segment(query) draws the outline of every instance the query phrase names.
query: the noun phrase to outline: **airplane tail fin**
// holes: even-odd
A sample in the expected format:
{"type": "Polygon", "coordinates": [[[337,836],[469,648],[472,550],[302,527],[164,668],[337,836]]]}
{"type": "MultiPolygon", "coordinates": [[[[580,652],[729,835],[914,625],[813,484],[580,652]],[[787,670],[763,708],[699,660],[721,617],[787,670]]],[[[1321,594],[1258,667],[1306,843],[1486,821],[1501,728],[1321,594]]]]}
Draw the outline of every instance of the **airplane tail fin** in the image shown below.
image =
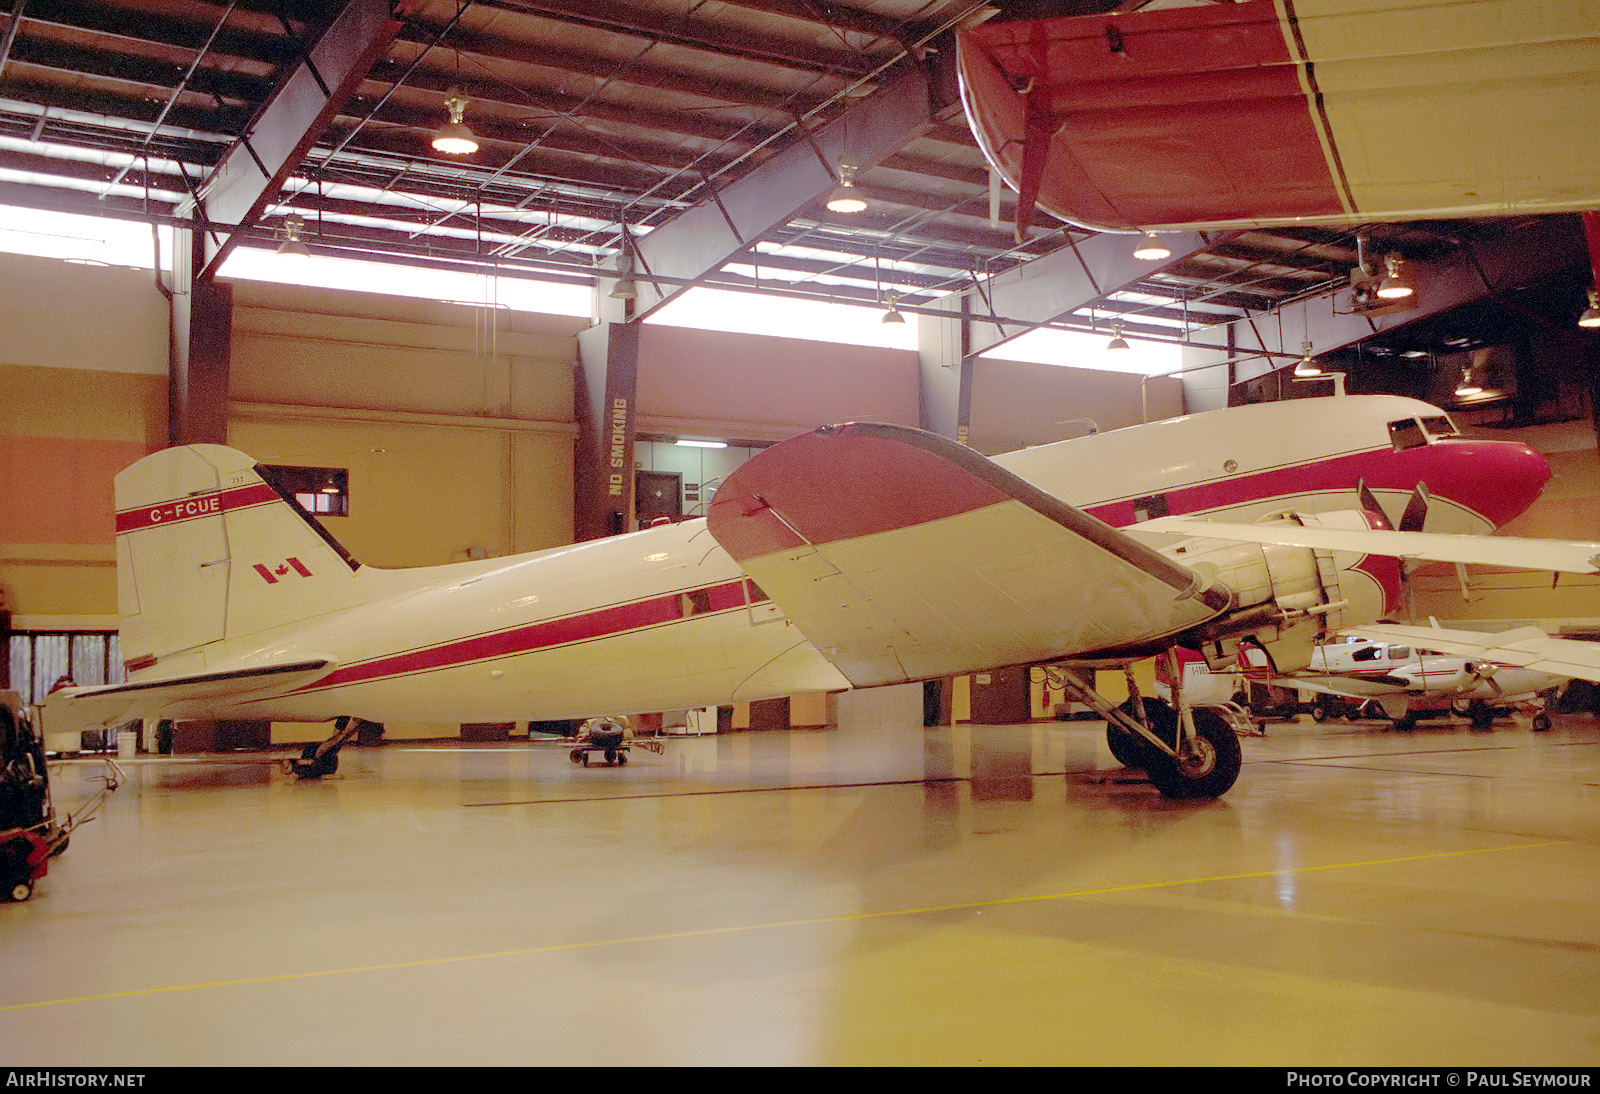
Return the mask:
{"type": "Polygon", "coordinates": [[[290,498],[267,480],[250,456],[219,445],[195,445],[158,450],[116,476],[118,594],[123,658],[132,673],[168,655],[231,638],[244,636],[358,603],[362,598],[353,558],[290,498]]]}

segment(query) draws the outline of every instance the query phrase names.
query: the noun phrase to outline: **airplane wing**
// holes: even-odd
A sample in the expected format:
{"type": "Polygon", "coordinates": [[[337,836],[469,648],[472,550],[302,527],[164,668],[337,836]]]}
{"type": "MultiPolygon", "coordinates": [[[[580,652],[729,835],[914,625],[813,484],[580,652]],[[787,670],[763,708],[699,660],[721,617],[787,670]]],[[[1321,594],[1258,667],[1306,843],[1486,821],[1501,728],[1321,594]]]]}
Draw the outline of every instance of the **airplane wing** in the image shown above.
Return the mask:
{"type": "Polygon", "coordinates": [[[1227,592],[1142,543],[1025,482],[964,445],[906,427],[856,423],[819,429],[762,451],[729,476],[711,502],[707,521],[714,537],[813,644],[856,686],[887,684],[1062,657],[1152,649],[1164,639],[1215,616],[1227,606],[1227,592]]]}
{"type": "Polygon", "coordinates": [[[1552,637],[1534,626],[1494,633],[1465,631],[1441,628],[1385,624],[1351,628],[1346,632],[1390,642],[1401,642],[1420,648],[1478,658],[1552,674],[1600,682],[1600,643],[1552,637]]]}
{"type": "Polygon", "coordinates": [[[1378,530],[1351,530],[1303,526],[1287,520],[1239,523],[1180,516],[1159,518],[1138,524],[1138,531],[1163,533],[1381,555],[1411,561],[1453,562],[1587,574],[1600,573],[1600,543],[1524,538],[1378,530]]]}
{"type": "Polygon", "coordinates": [[[1343,677],[1336,675],[1278,675],[1271,678],[1273,686],[1286,687],[1355,699],[1370,699],[1417,690],[1408,682],[1395,677],[1343,677]]]}
{"type": "Polygon", "coordinates": [[[312,681],[324,673],[332,663],[327,660],[310,660],[101,686],[65,688],[46,696],[44,725],[53,733],[72,727],[111,726],[168,710],[191,700],[242,702],[287,690],[312,681]]]}

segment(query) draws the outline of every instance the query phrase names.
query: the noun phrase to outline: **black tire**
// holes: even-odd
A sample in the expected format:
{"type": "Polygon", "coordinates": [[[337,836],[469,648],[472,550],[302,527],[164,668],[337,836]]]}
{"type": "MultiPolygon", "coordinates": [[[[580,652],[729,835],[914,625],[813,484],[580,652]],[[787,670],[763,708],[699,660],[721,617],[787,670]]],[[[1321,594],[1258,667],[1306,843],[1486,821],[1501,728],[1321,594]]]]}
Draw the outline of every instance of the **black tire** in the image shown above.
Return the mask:
{"type": "Polygon", "coordinates": [[[1325,705],[1319,702],[1313,705],[1311,711],[1311,716],[1314,722],[1319,723],[1325,722],[1328,717],[1328,711],[1325,705]]]}
{"type": "Polygon", "coordinates": [[[575,749],[570,752],[569,757],[571,762],[576,765],[584,762],[586,754],[583,749],[575,749]]]}
{"type": "Polygon", "coordinates": [[[1476,700],[1469,704],[1468,712],[1470,719],[1470,727],[1474,730],[1486,731],[1492,729],[1495,716],[1493,709],[1486,703],[1476,700]]]}
{"type": "Polygon", "coordinates": [[[13,883],[10,890],[9,899],[15,902],[27,901],[31,897],[33,890],[31,882],[27,881],[13,883]]]}
{"type": "MultiPolygon", "coordinates": [[[[1107,743],[1114,758],[1126,767],[1142,770],[1147,768],[1153,759],[1166,759],[1163,755],[1146,741],[1114,724],[1107,722],[1107,743]]],[[[1170,706],[1152,697],[1142,697],[1145,722],[1158,737],[1170,744],[1175,740],[1176,714],[1170,706]]],[[[1118,708],[1131,716],[1133,711],[1131,698],[1118,708]]]]}
{"type": "Polygon", "coordinates": [[[620,766],[627,764],[628,760],[627,752],[623,750],[618,750],[616,754],[616,764],[620,766]]]}
{"type": "Polygon", "coordinates": [[[1549,715],[1543,712],[1539,712],[1534,715],[1532,719],[1532,728],[1534,732],[1546,732],[1552,728],[1552,721],[1549,715]]]}
{"type": "Polygon", "coordinates": [[[319,744],[309,744],[304,747],[300,760],[293,763],[293,771],[298,777],[306,779],[315,779],[335,773],[338,768],[339,751],[335,748],[318,759],[316,754],[319,744]]]}
{"type": "Polygon", "coordinates": [[[1195,734],[1192,757],[1185,763],[1162,755],[1146,769],[1150,780],[1164,796],[1177,799],[1214,799],[1227,792],[1236,780],[1242,765],[1242,748],[1232,728],[1223,717],[1214,710],[1200,708],[1193,711],[1195,734]]]}
{"type": "Polygon", "coordinates": [[[1417,723],[1418,717],[1415,711],[1408,710],[1398,718],[1394,719],[1393,724],[1393,729],[1401,731],[1409,731],[1414,729],[1417,723]]]}

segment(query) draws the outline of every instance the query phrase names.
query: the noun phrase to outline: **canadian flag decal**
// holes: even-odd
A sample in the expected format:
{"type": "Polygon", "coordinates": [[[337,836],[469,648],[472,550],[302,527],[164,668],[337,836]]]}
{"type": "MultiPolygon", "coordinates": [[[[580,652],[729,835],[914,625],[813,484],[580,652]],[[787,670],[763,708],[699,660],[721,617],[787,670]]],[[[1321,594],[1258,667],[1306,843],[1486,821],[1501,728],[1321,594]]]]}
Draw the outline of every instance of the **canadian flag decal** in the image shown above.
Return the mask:
{"type": "Polygon", "coordinates": [[[313,574],[298,558],[290,557],[275,566],[264,564],[255,564],[253,568],[268,584],[276,584],[280,578],[286,577],[293,573],[303,577],[309,577],[313,574]]]}

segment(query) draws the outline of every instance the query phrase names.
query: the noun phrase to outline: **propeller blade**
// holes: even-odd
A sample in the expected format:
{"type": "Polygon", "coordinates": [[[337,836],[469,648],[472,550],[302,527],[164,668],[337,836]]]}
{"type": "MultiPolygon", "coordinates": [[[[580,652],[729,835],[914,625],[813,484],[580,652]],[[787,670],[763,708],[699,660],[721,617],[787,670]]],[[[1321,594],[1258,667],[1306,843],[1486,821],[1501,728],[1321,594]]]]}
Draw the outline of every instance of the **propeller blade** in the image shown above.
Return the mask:
{"type": "Polygon", "coordinates": [[[1431,501],[1431,497],[1424,483],[1418,482],[1409,499],[1397,529],[1401,531],[1423,531],[1431,501]]]}
{"type": "Polygon", "coordinates": [[[1357,490],[1359,500],[1363,510],[1380,515],[1393,527],[1387,513],[1363,479],[1358,479],[1357,490]]]}

